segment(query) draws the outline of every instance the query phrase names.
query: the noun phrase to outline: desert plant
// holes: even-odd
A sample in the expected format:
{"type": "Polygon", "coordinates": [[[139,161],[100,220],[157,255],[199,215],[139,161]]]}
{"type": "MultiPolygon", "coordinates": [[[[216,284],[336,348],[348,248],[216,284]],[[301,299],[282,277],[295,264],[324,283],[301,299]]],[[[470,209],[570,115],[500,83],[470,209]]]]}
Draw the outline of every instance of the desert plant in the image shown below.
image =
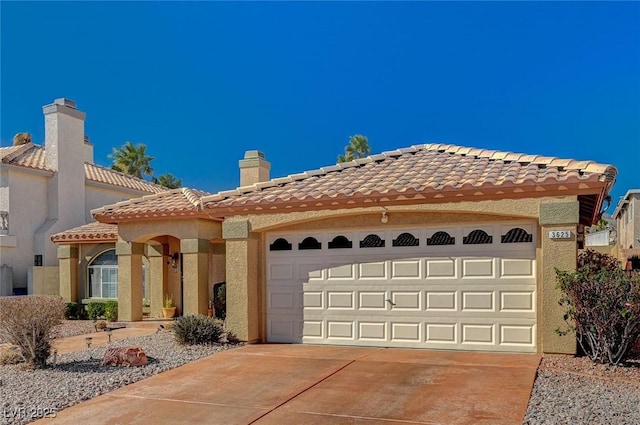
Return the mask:
{"type": "Polygon", "coordinates": [[[17,347],[12,346],[5,349],[0,350],[0,365],[12,365],[25,362],[25,360],[17,347]]]}
{"type": "Polygon", "coordinates": [[[95,327],[96,331],[101,331],[107,328],[107,324],[105,320],[99,320],[95,323],[95,327]]]}
{"type": "Polygon", "coordinates": [[[174,306],[173,299],[173,295],[171,294],[165,294],[164,301],[164,308],[170,308],[174,306]]]}
{"type": "Polygon", "coordinates": [[[186,315],[175,320],[173,328],[177,342],[184,345],[205,345],[218,343],[224,335],[224,330],[221,322],[213,318],[201,315],[186,315]]]}
{"type": "Polygon", "coordinates": [[[99,302],[93,301],[88,303],[87,308],[88,315],[89,319],[90,319],[94,320],[105,316],[105,307],[106,307],[104,302],[99,302]]]}
{"type": "Polygon", "coordinates": [[[50,342],[50,332],[53,327],[61,323],[66,309],[66,303],[62,298],[50,296],[17,296],[0,298],[0,340],[5,340],[17,346],[28,367],[41,368],[46,367],[46,361],[49,356],[51,347],[50,342]]]}
{"type": "Polygon", "coordinates": [[[105,308],[104,315],[106,320],[113,322],[118,320],[118,302],[114,300],[110,300],[105,303],[105,308]]]}
{"type": "Polygon", "coordinates": [[[590,250],[579,254],[577,271],[571,272],[556,270],[559,288],[563,294],[560,302],[566,309],[564,317],[568,325],[564,330],[557,330],[562,335],[575,330],[578,342],[585,353],[595,362],[616,365],[627,358],[629,352],[640,336],[640,274],[626,272],[620,267],[620,263],[613,257],[590,250]]]}

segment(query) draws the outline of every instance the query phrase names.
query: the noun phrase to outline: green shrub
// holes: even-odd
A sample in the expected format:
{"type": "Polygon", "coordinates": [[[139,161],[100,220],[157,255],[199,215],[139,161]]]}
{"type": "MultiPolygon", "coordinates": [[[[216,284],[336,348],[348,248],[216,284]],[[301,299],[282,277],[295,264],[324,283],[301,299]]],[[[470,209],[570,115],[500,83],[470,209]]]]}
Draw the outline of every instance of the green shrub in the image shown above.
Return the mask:
{"type": "Polygon", "coordinates": [[[213,290],[214,295],[213,302],[213,306],[216,318],[221,320],[225,320],[226,316],[226,283],[222,282],[214,285],[213,290]]]}
{"type": "Polygon", "coordinates": [[[93,302],[89,302],[87,306],[88,318],[94,320],[105,316],[105,303],[103,302],[99,302],[91,301],[93,302]]]}
{"type": "Polygon", "coordinates": [[[177,318],[174,322],[173,330],[178,343],[189,345],[205,345],[218,343],[224,335],[224,331],[221,322],[215,319],[201,315],[188,315],[177,318]]]}
{"type": "Polygon", "coordinates": [[[628,357],[630,350],[640,337],[640,273],[623,271],[615,257],[588,250],[579,255],[577,272],[556,271],[559,288],[563,294],[560,302],[566,309],[564,317],[568,325],[567,329],[557,331],[562,335],[575,330],[578,342],[585,353],[595,362],[617,365],[628,357]]]}
{"type": "Polygon", "coordinates": [[[118,320],[118,302],[114,300],[110,300],[105,303],[105,308],[104,315],[106,320],[113,322],[118,320]]]}
{"type": "Polygon", "coordinates": [[[50,342],[50,332],[53,327],[61,323],[66,309],[66,303],[62,298],[50,296],[16,296],[0,298],[0,340],[4,340],[17,346],[28,367],[42,368],[46,366],[46,361],[49,356],[51,347],[50,342]]]}
{"type": "Polygon", "coordinates": [[[78,303],[74,302],[68,302],[67,304],[66,302],[65,316],[64,314],[65,319],[70,320],[78,319],[79,317],[79,307],[78,303]]]}

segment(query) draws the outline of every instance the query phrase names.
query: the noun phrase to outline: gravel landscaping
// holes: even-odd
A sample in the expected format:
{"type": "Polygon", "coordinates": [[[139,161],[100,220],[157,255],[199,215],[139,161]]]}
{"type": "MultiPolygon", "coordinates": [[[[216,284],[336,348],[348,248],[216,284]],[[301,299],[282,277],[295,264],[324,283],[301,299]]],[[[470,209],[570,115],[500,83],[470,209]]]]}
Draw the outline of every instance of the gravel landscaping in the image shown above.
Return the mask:
{"type": "Polygon", "coordinates": [[[623,366],[613,366],[594,364],[586,357],[548,357],[543,359],[539,368],[525,418],[523,423],[528,425],[549,424],[557,425],[564,424],[578,425],[583,424],[605,424],[618,425],[640,424],[640,360],[632,360],[623,366]]]}
{"type": "MultiPolygon", "coordinates": [[[[5,425],[23,424],[42,417],[50,416],[54,413],[70,406],[162,372],[227,349],[238,347],[238,344],[224,344],[208,346],[181,346],[175,342],[173,331],[165,331],[155,334],[113,342],[110,346],[136,345],[142,347],[150,363],[143,367],[119,367],[101,366],[100,363],[105,352],[105,347],[93,348],[57,356],[57,365],[46,369],[30,371],[23,371],[20,365],[0,366],[0,424],[5,425]]],[[[77,322],[59,330],[59,335],[69,336],[82,329],[82,322],[77,322]]]]}

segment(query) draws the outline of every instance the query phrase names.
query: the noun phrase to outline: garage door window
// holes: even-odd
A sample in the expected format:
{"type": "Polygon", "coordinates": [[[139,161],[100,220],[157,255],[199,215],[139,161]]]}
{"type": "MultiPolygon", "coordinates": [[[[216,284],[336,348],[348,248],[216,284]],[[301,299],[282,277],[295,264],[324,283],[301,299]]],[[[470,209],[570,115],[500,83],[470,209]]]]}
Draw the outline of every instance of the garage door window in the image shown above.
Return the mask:
{"type": "Polygon", "coordinates": [[[523,228],[514,228],[510,230],[505,234],[501,236],[501,243],[528,243],[532,242],[533,238],[533,234],[527,233],[523,228]]]}
{"type": "Polygon", "coordinates": [[[328,243],[328,248],[330,249],[351,248],[352,248],[352,241],[348,240],[349,239],[344,236],[339,235],[341,236],[336,236],[333,240],[328,243]]]}
{"type": "Polygon", "coordinates": [[[455,237],[450,236],[447,232],[441,231],[437,231],[439,232],[434,233],[432,237],[427,239],[427,246],[450,245],[455,245],[455,237]]]}
{"type": "Polygon", "coordinates": [[[384,247],[385,245],[385,240],[384,240],[377,235],[375,234],[369,234],[361,241],[360,242],[360,248],[371,248],[384,247]]]}
{"type": "Polygon", "coordinates": [[[491,244],[493,241],[493,237],[489,235],[484,231],[479,229],[475,229],[462,239],[464,245],[477,244],[491,244]]]}
{"type": "Polygon", "coordinates": [[[300,250],[321,249],[321,243],[317,241],[318,240],[313,237],[306,237],[302,242],[298,244],[298,249],[300,250]]]}
{"type": "Polygon", "coordinates": [[[288,251],[292,250],[292,244],[287,241],[286,239],[282,238],[278,238],[271,244],[270,245],[270,251],[288,251]]]}
{"type": "Polygon", "coordinates": [[[409,233],[401,233],[397,238],[393,240],[392,245],[395,247],[410,247],[419,245],[419,241],[413,234],[409,233]]]}

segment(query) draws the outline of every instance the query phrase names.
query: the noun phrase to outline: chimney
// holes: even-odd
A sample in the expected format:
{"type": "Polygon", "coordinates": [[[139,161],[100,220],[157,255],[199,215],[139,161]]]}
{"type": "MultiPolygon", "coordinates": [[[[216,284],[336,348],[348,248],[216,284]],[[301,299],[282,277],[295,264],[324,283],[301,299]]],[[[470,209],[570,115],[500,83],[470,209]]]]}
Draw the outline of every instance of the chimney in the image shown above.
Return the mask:
{"type": "Polygon", "coordinates": [[[240,187],[253,185],[253,184],[269,180],[269,177],[271,164],[265,160],[265,156],[263,152],[256,150],[250,150],[245,152],[244,159],[239,161],[240,173],[240,187]]]}
{"type": "Polygon", "coordinates": [[[85,162],[93,164],[94,162],[94,154],[93,145],[87,135],[85,135],[84,138],[85,154],[84,158],[85,162]]]}
{"type": "Polygon", "coordinates": [[[46,166],[54,171],[58,171],[63,163],[67,163],[73,160],[78,155],[84,160],[85,156],[84,135],[84,129],[85,113],[78,111],[74,101],[64,98],[58,98],[53,103],[43,107],[43,111],[45,116],[45,138],[46,166]]]}

